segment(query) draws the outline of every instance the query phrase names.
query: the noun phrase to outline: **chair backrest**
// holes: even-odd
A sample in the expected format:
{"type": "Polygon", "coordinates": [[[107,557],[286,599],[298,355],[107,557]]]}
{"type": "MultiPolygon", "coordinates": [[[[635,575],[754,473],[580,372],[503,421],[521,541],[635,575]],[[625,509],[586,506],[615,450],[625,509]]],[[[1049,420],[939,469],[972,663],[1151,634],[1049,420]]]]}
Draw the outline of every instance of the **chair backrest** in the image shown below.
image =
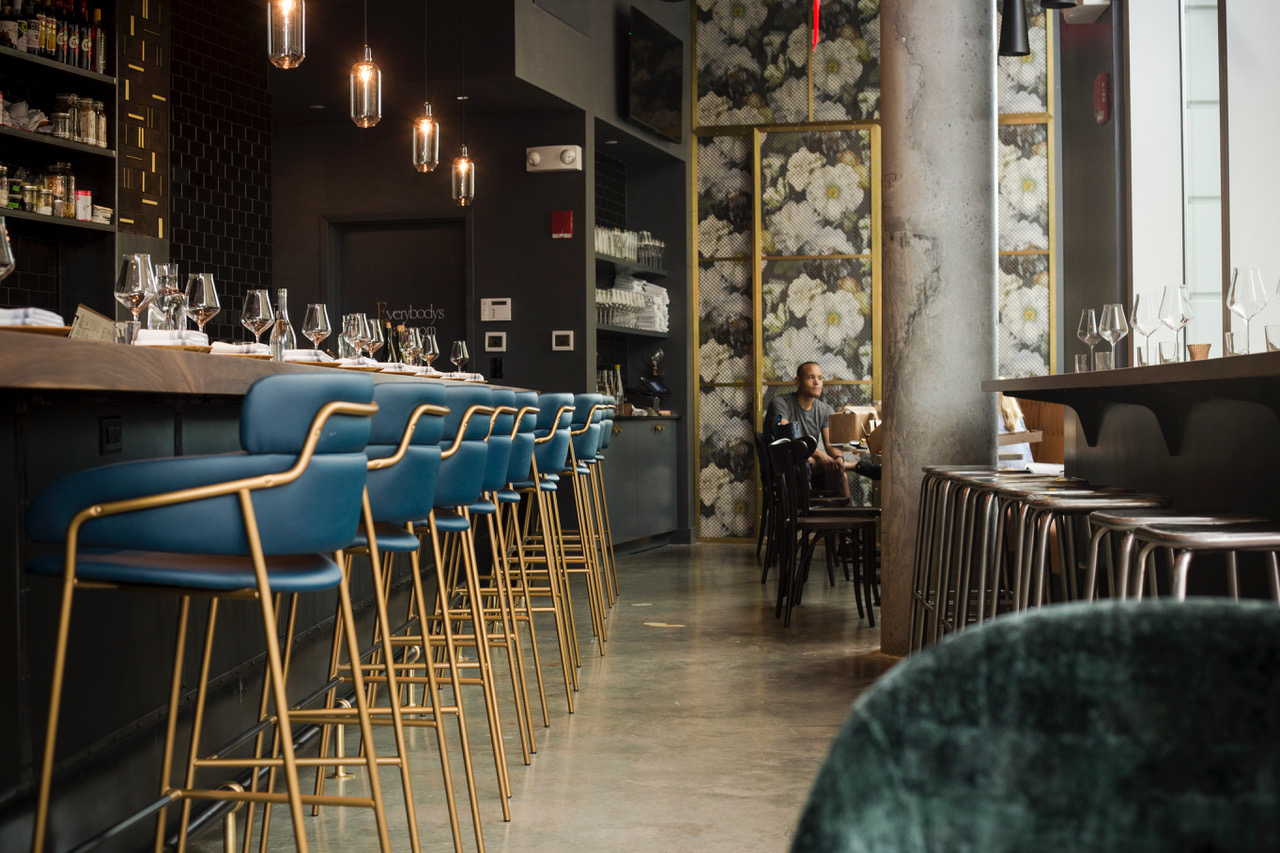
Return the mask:
{"type": "Polygon", "coordinates": [[[599,394],[575,394],[574,401],[575,407],[572,432],[582,432],[572,436],[572,444],[575,458],[580,462],[593,460],[600,445],[604,410],[601,408],[603,404],[603,396],[599,394]]]}
{"type": "Polygon", "coordinates": [[[612,431],[613,423],[616,413],[612,407],[616,406],[616,398],[610,395],[603,395],[604,406],[611,407],[604,411],[601,423],[601,432],[600,437],[599,450],[604,450],[608,448],[611,442],[612,431]]]}
{"type": "Polygon", "coordinates": [[[1280,610],[1270,604],[1196,598],[1187,602],[1159,601],[1069,604],[1003,617],[959,633],[897,665],[858,700],[818,774],[792,846],[793,853],[937,851],[1123,851],[1276,850],[1280,842],[1280,610]]]}
{"type": "MultiPolygon", "coordinates": [[[[280,374],[259,379],[247,392],[241,410],[240,435],[244,452],[123,462],[78,472],[55,481],[37,496],[27,514],[28,533],[38,541],[61,542],[72,517],[90,503],[103,503],[288,472],[296,463],[317,415],[331,402],[367,404],[373,401],[374,383],[368,375],[334,373],[280,374]]],[[[266,554],[316,553],[347,547],[356,534],[366,479],[366,445],[372,429],[369,416],[333,415],[325,422],[319,442],[304,472],[294,481],[253,491],[251,497],[263,549],[266,554]]],[[[79,533],[80,545],[210,554],[248,554],[249,546],[238,498],[233,494],[88,520],[79,533]]]]}
{"type": "MultiPolygon", "coordinates": [[[[522,482],[530,477],[538,415],[536,412],[525,414],[518,423],[518,431],[513,440],[506,481],[507,483],[522,482]]],[[[530,391],[522,391],[515,394],[517,408],[538,407],[538,393],[530,391]]]]}
{"type": "MultiPolygon", "coordinates": [[[[499,413],[494,415],[493,426],[487,444],[486,469],[482,484],[484,491],[489,492],[501,489],[510,481],[507,477],[513,445],[512,434],[515,424],[515,413],[499,413]]],[[[496,407],[504,407],[518,410],[516,393],[513,389],[495,388],[492,391],[492,404],[496,407]]]]}
{"type": "MultiPolygon", "coordinates": [[[[469,421],[460,446],[452,456],[442,460],[435,499],[435,507],[449,508],[475,503],[481,496],[486,468],[488,448],[486,438],[490,431],[490,415],[477,413],[469,421]]],[[[469,408],[476,405],[491,406],[493,401],[492,388],[473,384],[445,383],[446,403],[451,413],[445,418],[440,447],[444,449],[451,447],[461,428],[462,419],[469,408]]]]}
{"type": "MultiPolygon", "coordinates": [[[[440,440],[443,432],[445,416],[424,413],[417,422],[410,446],[401,460],[388,468],[371,470],[368,474],[368,487],[371,509],[375,521],[398,523],[422,520],[433,508],[441,460],[440,440]]],[[[412,413],[424,404],[446,406],[446,387],[434,382],[381,383],[375,387],[374,401],[380,407],[373,419],[371,440],[367,452],[370,459],[388,458],[396,453],[412,413]]]]}
{"type": "MultiPolygon", "coordinates": [[[[535,458],[539,472],[543,474],[560,472],[565,469],[570,443],[571,417],[567,414],[561,418],[552,440],[535,446],[535,458]]],[[[539,395],[538,402],[539,410],[536,435],[540,438],[548,436],[557,414],[562,407],[575,405],[573,394],[563,393],[545,393],[539,395]]]]}

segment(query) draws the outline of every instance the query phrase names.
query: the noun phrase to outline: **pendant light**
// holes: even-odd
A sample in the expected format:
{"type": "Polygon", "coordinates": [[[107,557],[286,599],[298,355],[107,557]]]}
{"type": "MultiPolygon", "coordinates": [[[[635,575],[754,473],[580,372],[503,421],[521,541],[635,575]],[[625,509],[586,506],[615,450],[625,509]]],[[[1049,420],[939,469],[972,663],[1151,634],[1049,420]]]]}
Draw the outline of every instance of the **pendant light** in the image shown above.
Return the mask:
{"type": "Polygon", "coordinates": [[[1068,9],[1073,8],[1077,5],[1075,0],[1040,0],[1040,5],[1044,10],[1055,9],[1068,9]]]}
{"type": "MultiPolygon", "coordinates": [[[[424,102],[424,115],[417,120],[414,125],[412,147],[412,161],[415,169],[421,172],[429,172],[435,170],[439,160],[439,123],[433,118],[430,100],[424,102]]],[[[430,11],[424,8],[424,93],[429,93],[428,54],[428,33],[426,27],[430,20],[430,11]]]]}
{"type": "Polygon", "coordinates": [[[1030,54],[1027,17],[1023,0],[1004,0],[1002,13],[1001,28],[998,46],[998,56],[1025,56],[1030,54]]]}
{"type": "Polygon", "coordinates": [[[373,62],[371,50],[368,45],[367,30],[367,0],[364,0],[364,58],[353,65],[350,74],[350,115],[353,122],[360,128],[369,128],[374,126],[381,120],[381,73],[377,64],[373,62]]]}
{"type": "Polygon", "coordinates": [[[465,65],[466,30],[466,13],[464,4],[462,12],[462,51],[461,58],[462,92],[458,99],[462,102],[462,137],[464,141],[460,148],[460,155],[452,161],[452,196],[458,205],[463,207],[471,205],[474,200],[475,180],[474,176],[475,168],[474,163],[469,157],[466,142],[466,102],[468,98],[465,91],[466,76],[465,65]]]}
{"type": "Polygon", "coordinates": [[[305,3],[301,0],[272,0],[268,4],[268,50],[270,61],[276,66],[283,69],[296,68],[305,58],[305,3]]]}

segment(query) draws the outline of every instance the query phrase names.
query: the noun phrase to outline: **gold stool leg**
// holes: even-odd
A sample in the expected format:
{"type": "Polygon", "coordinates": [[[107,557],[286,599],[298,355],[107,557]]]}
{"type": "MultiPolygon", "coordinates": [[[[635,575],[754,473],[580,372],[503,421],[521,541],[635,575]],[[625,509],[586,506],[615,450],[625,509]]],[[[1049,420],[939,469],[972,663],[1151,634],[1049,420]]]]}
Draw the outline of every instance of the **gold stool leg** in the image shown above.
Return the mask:
{"type": "MultiPolygon", "coordinates": [[[[185,646],[190,607],[190,596],[183,596],[180,600],[178,625],[175,644],[174,663],[172,674],[168,718],[166,722],[166,733],[161,765],[161,797],[169,794],[172,776],[172,767],[174,744],[176,737],[176,724],[181,694],[181,679],[185,654],[185,646]]],[[[165,837],[167,807],[161,809],[157,817],[155,844],[155,853],[162,853],[165,837]]]]}
{"type": "MultiPolygon", "coordinates": [[[[506,526],[508,541],[513,543],[517,562],[521,608],[515,612],[524,614],[520,617],[528,626],[537,686],[545,727],[551,726],[547,704],[544,679],[533,614],[532,597],[529,593],[529,583],[523,543],[520,532],[518,504],[508,505],[506,526]]],[[[510,583],[514,607],[516,594],[514,585],[510,583]]]]}
{"type": "MultiPolygon", "coordinates": [[[[523,668],[523,655],[515,628],[515,621],[509,584],[509,566],[506,550],[505,537],[498,521],[498,500],[493,495],[494,512],[486,515],[486,523],[492,545],[491,571],[493,576],[493,587],[486,596],[497,603],[498,619],[494,621],[501,625],[500,639],[495,642],[491,641],[491,645],[505,649],[510,671],[517,724],[520,736],[523,762],[526,766],[531,764],[532,744],[532,719],[528,704],[529,698],[523,668]]],[[[492,637],[486,629],[486,637],[492,637]]]]}
{"type": "Polygon", "coordinates": [[[45,844],[50,800],[52,774],[68,642],[70,616],[75,585],[74,569],[75,539],[67,541],[67,564],[63,584],[63,594],[57,629],[52,683],[45,742],[41,765],[41,775],[37,798],[37,806],[33,831],[32,853],[43,853],[45,844]]]}

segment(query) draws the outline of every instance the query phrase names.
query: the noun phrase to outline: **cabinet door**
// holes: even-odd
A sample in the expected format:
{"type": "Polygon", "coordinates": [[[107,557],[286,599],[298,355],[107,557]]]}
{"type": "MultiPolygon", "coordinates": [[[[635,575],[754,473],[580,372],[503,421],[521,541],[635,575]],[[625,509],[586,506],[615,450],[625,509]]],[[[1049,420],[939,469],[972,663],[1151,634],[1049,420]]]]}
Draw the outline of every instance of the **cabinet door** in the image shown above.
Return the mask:
{"type": "Polygon", "coordinates": [[[636,439],[641,426],[615,422],[610,446],[605,452],[605,460],[602,464],[606,498],[610,521],[610,528],[615,544],[629,541],[639,536],[636,517],[636,439]]]}
{"type": "Polygon", "coordinates": [[[676,492],[677,488],[676,465],[676,421],[661,420],[638,425],[636,496],[638,507],[637,515],[644,528],[640,536],[652,536],[674,531],[677,525],[676,492]]]}

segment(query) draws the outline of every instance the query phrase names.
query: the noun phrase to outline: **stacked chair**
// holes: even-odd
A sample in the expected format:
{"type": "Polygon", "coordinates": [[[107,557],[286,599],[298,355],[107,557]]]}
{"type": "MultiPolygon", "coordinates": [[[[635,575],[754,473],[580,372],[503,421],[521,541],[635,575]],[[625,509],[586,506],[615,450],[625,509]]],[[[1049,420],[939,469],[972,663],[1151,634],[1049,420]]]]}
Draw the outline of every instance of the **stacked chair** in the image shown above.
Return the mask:
{"type": "Polygon", "coordinates": [[[309,850],[304,807],[355,806],[374,810],[378,849],[391,850],[378,767],[397,769],[411,851],[421,850],[405,729],[432,728],[455,852],[464,848],[448,737],[456,724],[476,850],[485,850],[463,691],[480,687],[504,819],[510,819],[510,789],[496,670],[507,664],[524,763],[537,752],[529,668],[534,670],[543,726],[551,725],[536,624],[547,616],[555,634],[571,713],[579,663],[570,578],[584,577],[594,634],[603,646],[608,612],[618,595],[600,452],[611,434],[614,400],[597,395],[539,394],[469,384],[373,381],[367,376],[336,373],[270,376],[255,384],[244,398],[240,454],[123,463],[68,475],[43,491],[27,514],[32,538],[64,544],[63,553],[30,561],[29,572],[62,579],[63,601],[57,632],[53,688],[32,848],[42,853],[48,845],[54,758],[74,593],[85,587],[169,592],[180,599],[178,634],[158,800],[155,850],[164,849],[176,824],[177,849],[183,849],[194,800],[247,802],[244,850],[249,848],[256,806],[262,805],[259,842],[265,850],[274,805],[288,805],[297,850],[309,850]],[[218,605],[227,598],[256,601],[267,650],[267,669],[256,727],[214,751],[200,744],[218,605]],[[297,594],[325,593],[338,597],[327,684],[292,706],[288,700],[297,594]],[[175,742],[191,599],[209,600],[190,750],[184,763],[175,742]],[[374,594],[373,637],[357,636],[348,586],[359,556],[367,558],[374,594]],[[338,778],[364,767],[368,795],[326,792],[326,769],[338,778]],[[408,576],[408,614],[391,615],[397,559],[408,576]],[[296,755],[297,737],[318,729],[318,757],[296,755]],[[361,746],[349,755],[341,738],[346,725],[359,728],[361,746]],[[392,728],[391,752],[374,748],[374,727],[392,728]],[[482,523],[491,546],[489,560],[481,561],[474,532],[482,523]],[[248,771],[243,785],[213,785],[235,770],[248,771]],[[316,771],[304,792],[299,768],[316,771]],[[177,820],[170,819],[169,804],[182,805],[177,820]]]}

